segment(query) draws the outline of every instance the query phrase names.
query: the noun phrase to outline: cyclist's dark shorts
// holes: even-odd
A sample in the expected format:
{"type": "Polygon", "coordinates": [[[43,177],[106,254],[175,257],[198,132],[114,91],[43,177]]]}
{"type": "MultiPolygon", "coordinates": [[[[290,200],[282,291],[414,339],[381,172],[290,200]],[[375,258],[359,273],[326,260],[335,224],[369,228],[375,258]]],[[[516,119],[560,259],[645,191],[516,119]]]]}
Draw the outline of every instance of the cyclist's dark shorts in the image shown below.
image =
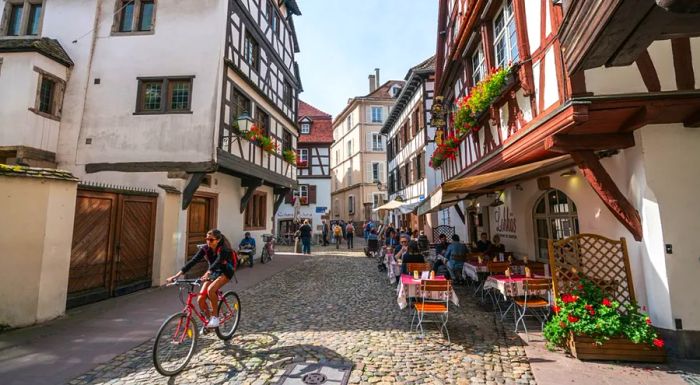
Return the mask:
{"type": "Polygon", "coordinates": [[[222,275],[226,276],[229,280],[233,277],[234,271],[232,263],[228,263],[225,268],[221,267],[218,267],[212,270],[210,277],[213,281],[217,278],[222,275]]]}

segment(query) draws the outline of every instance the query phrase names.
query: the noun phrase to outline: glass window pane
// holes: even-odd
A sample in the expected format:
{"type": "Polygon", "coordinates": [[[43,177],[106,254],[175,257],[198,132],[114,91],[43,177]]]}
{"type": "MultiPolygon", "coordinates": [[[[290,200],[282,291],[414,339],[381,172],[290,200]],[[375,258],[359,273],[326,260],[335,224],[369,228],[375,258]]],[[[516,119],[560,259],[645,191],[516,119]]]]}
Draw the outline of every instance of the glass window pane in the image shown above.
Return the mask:
{"type": "Polygon", "coordinates": [[[544,214],[546,211],[545,205],[545,201],[544,199],[540,199],[537,204],[536,207],[535,212],[539,214],[544,214]]]}
{"type": "Polygon", "coordinates": [[[23,8],[22,3],[17,5],[12,5],[10,11],[10,17],[8,31],[8,35],[12,36],[16,36],[20,35],[21,23],[23,8]]]}
{"type": "Polygon", "coordinates": [[[162,82],[148,82],[144,84],[144,96],[143,111],[158,111],[161,109],[162,91],[162,82]]]}
{"type": "Polygon", "coordinates": [[[141,4],[139,25],[138,27],[139,31],[149,31],[152,29],[153,21],[153,17],[154,5],[153,1],[142,1],[141,4]]]}
{"type": "Polygon", "coordinates": [[[134,11],[134,7],[133,0],[129,0],[128,2],[122,4],[122,8],[121,13],[119,31],[122,32],[132,32],[132,26],[134,11]]]}
{"type": "Polygon", "coordinates": [[[505,36],[501,36],[501,38],[496,41],[495,45],[496,67],[503,67],[506,63],[506,56],[507,52],[506,47],[506,41],[505,36]]]}
{"type": "Polygon", "coordinates": [[[499,13],[496,18],[494,22],[494,36],[498,36],[502,31],[504,26],[503,14],[499,13]]]}
{"type": "Polygon", "coordinates": [[[538,238],[541,238],[548,239],[549,237],[547,226],[547,222],[546,219],[537,219],[536,222],[536,229],[537,233],[536,234],[538,238]]]}
{"type": "Polygon", "coordinates": [[[170,81],[171,93],[171,101],[170,106],[171,110],[189,110],[190,96],[190,80],[185,80],[183,81],[170,81]]]}
{"type": "Polygon", "coordinates": [[[34,35],[32,36],[38,35],[42,5],[40,4],[33,4],[30,8],[30,12],[27,31],[27,35],[34,35]]]}
{"type": "Polygon", "coordinates": [[[42,78],[39,99],[39,111],[49,114],[53,114],[52,107],[53,98],[55,83],[53,80],[46,78],[42,78]]]}
{"type": "Polygon", "coordinates": [[[510,53],[509,51],[510,56],[509,60],[512,62],[515,62],[519,60],[519,54],[517,40],[517,33],[516,29],[515,18],[511,18],[508,24],[508,38],[510,46],[510,53]]]}

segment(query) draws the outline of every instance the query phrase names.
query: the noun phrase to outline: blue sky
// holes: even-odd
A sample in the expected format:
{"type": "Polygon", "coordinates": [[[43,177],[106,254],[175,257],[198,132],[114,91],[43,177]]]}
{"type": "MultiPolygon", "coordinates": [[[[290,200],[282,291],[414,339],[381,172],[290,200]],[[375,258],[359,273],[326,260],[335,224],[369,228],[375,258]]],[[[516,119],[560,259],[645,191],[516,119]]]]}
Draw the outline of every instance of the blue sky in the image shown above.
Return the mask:
{"type": "Polygon", "coordinates": [[[349,98],[368,94],[368,77],[376,67],[381,69],[381,83],[391,79],[403,79],[408,69],[435,53],[438,0],[297,0],[303,16],[296,16],[294,20],[301,52],[297,55],[304,92],[299,96],[302,100],[334,116],[345,107],[349,98]]]}

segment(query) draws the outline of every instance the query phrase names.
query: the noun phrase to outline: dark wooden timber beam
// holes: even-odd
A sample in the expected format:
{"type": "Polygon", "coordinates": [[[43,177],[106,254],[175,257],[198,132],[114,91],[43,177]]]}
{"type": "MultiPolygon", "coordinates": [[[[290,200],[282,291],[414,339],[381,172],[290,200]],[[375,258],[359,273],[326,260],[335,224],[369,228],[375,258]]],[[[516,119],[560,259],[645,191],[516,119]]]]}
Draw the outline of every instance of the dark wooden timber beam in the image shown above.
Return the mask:
{"type": "Polygon", "coordinates": [[[593,151],[573,151],[571,155],[590,185],[615,217],[630,231],[636,241],[641,241],[643,234],[640,215],[634,207],[621,192],[605,169],[601,164],[598,158],[593,151]]]}
{"type": "Polygon", "coordinates": [[[245,210],[248,203],[257,189],[259,187],[263,184],[263,180],[255,178],[246,178],[242,180],[242,186],[247,188],[246,192],[242,198],[241,197],[240,210],[241,215],[245,210]]]}
{"type": "Polygon", "coordinates": [[[459,204],[455,204],[454,207],[463,224],[466,224],[466,220],[465,215],[462,210],[459,204]]]}
{"type": "Polygon", "coordinates": [[[692,113],[687,117],[684,119],[683,123],[685,127],[697,128],[700,127],[700,108],[692,113]]]}
{"type": "Polygon", "coordinates": [[[186,186],[183,191],[182,202],[182,208],[183,210],[187,209],[192,200],[194,194],[197,190],[204,178],[207,173],[201,172],[196,172],[189,175],[186,186]]]}
{"type": "Polygon", "coordinates": [[[272,216],[274,217],[278,211],[284,201],[286,195],[291,189],[287,188],[283,188],[281,189],[274,189],[274,194],[277,195],[273,208],[273,211],[272,216]]]}
{"type": "Polygon", "coordinates": [[[567,153],[574,151],[592,150],[594,151],[603,150],[622,149],[632,147],[635,145],[634,137],[632,133],[616,133],[612,134],[587,134],[577,135],[557,134],[546,138],[544,145],[546,150],[554,152],[567,153]]]}
{"type": "Polygon", "coordinates": [[[167,172],[172,171],[201,172],[215,172],[217,168],[216,164],[212,161],[204,162],[134,162],[112,163],[92,163],[84,165],[87,173],[93,173],[105,171],[134,172],[167,172]]]}

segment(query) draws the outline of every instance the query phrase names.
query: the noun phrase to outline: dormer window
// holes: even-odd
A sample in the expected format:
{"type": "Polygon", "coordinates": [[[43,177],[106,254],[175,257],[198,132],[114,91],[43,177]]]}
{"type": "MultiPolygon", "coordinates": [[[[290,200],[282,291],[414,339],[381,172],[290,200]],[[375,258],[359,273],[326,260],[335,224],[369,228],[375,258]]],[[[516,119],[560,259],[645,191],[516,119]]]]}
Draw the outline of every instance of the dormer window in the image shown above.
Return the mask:
{"type": "Polygon", "coordinates": [[[400,93],[401,89],[401,87],[395,85],[391,87],[391,96],[394,98],[398,97],[400,93]]]}
{"type": "Polygon", "coordinates": [[[306,122],[305,122],[301,124],[301,134],[309,134],[310,132],[310,123],[306,122]]]}

